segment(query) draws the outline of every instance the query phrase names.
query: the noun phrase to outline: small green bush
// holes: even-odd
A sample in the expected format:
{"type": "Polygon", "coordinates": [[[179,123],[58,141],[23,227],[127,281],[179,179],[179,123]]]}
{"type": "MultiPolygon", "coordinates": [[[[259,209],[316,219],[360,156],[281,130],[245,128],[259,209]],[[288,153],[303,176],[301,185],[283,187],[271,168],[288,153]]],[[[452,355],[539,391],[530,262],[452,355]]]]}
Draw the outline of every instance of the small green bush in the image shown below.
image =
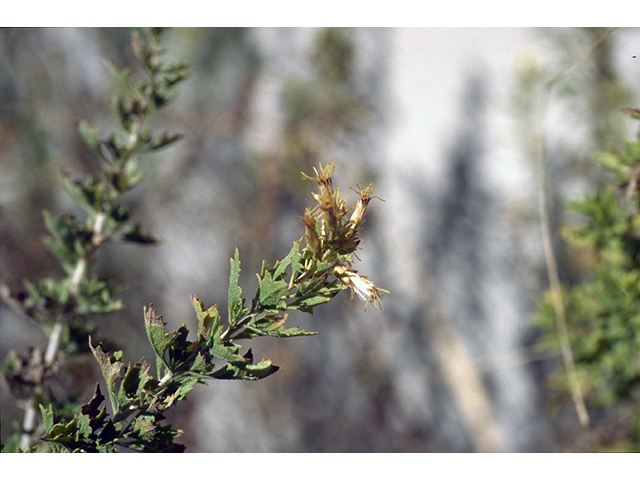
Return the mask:
{"type": "Polygon", "coordinates": [[[118,286],[96,276],[92,267],[101,246],[107,242],[152,245],[158,240],[131,221],[133,213],[122,206],[121,196],[143,180],[137,162],[140,154],[162,149],[179,140],[180,135],[164,132],[158,134],[148,127],[149,117],[175,98],[178,86],[189,77],[189,65],[163,61],[160,45],[161,29],[136,29],[130,46],[146,77],[136,81],[130,72],[111,65],[124,90],[113,102],[121,131],[102,139],[98,131],[82,121],[79,132],[100,163],[100,173],[77,181],[65,174],[62,186],[87,214],[82,221],[67,213],[56,216],[45,212],[44,219],[49,235],[45,241],[66,275],[60,279],[46,278],[36,284],[25,282],[25,292],[15,294],[2,289],[5,302],[37,322],[50,339],[46,350],[34,347],[26,354],[11,351],[5,360],[3,372],[7,385],[26,411],[21,430],[3,446],[4,451],[111,452],[123,447],[141,452],[179,452],[185,449],[174,441],[182,432],[163,422],[166,411],[182,400],[199,383],[221,379],[259,380],[279,370],[270,360],[255,361],[251,348],[245,349],[242,342],[262,336],[286,338],[315,334],[286,325],[289,311],[298,310],[309,313],[347,288],[375,307],[380,304],[383,291],[352,268],[367,208],[373,196],[373,186],[359,189],[356,204],[348,205],[333,184],[334,163],[303,177],[316,182],[315,207],[307,209],[301,217],[304,234],[285,258],[271,265],[264,262],[259,273],[257,290],[249,302],[244,298],[239,283],[241,266],[238,249],[231,260],[227,318],[222,317],[216,305],[208,307],[196,296],[191,299],[197,319],[197,330],[191,334],[184,323],[177,331],[166,332],[164,321],[151,304],[143,309],[142,321],[156,358],[153,366],[144,360],[125,364],[125,355],[96,319],[101,315],[122,309],[118,286]],[[68,392],[66,399],[52,393],[59,370],[75,355],[87,352],[94,354],[104,378],[105,395],[98,384],[87,402],[88,392],[68,392]]]}

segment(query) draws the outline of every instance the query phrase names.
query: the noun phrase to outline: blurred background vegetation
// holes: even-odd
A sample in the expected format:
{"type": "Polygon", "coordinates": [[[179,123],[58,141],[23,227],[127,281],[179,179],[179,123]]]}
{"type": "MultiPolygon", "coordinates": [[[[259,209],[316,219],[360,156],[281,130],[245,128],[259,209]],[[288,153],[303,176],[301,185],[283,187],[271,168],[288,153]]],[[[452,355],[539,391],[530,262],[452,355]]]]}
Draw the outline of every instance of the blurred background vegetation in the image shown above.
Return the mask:
{"type": "MultiPolygon", "coordinates": [[[[463,71],[453,127],[434,143],[445,144],[437,158],[414,158],[404,166],[391,149],[389,138],[405,121],[393,83],[399,65],[393,54],[399,48],[436,49],[440,46],[411,44],[418,34],[400,29],[356,29],[191,28],[170,30],[164,37],[167,56],[193,65],[192,77],[182,85],[176,102],[153,119],[161,129],[186,134],[172,148],[140,159],[147,179],[127,197],[144,229],[164,239],[158,247],[107,246],[99,259],[100,274],[128,287],[121,296],[127,308],[102,320],[101,327],[120,341],[129,361],[152,357],[142,323],[142,306],[152,302],[171,328],[196,324],[188,296],[197,294],[207,306],[218,302],[224,312],[230,256],[239,247],[246,292],[262,262],[282,258],[304,231],[298,217],[309,203],[311,187],[299,173],[334,160],[338,166],[333,181],[342,188],[373,183],[384,202],[372,203],[364,230],[361,272],[388,291],[383,310],[362,312],[362,305],[345,294],[310,316],[298,315],[289,322],[321,335],[284,341],[258,340],[252,349],[282,368],[277,374],[259,383],[219,382],[198,389],[169,419],[186,432],[182,440],[190,451],[288,452],[531,451],[601,450],[623,441],[630,427],[602,413],[587,430],[579,426],[571,402],[548,378],[562,366],[557,350],[541,341],[541,326],[533,322],[537,299],[546,287],[535,196],[535,128],[540,87],[585,51],[603,29],[547,29],[518,32],[526,46],[502,85],[487,68],[472,65],[463,71]],[[521,179],[517,199],[503,182],[505,174],[521,179]],[[494,141],[508,136],[507,148],[494,141]]],[[[0,30],[0,167],[1,277],[12,290],[58,268],[43,244],[42,209],[58,212],[75,208],[60,187],[60,169],[80,175],[93,170],[95,162],[76,131],[80,119],[108,132],[112,97],[118,86],[103,60],[134,69],[128,29],[11,29],[0,30]]],[[[554,227],[576,224],[581,218],[565,210],[567,202],[594,190],[609,179],[594,166],[594,153],[622,143],[637,127],[619,108],[636,106],[640,63],[628,63],[640,38],[637,29],[624,29],[557,90],[551,111],[550,170],[554,227]]],[[[44,335],[2,304],[0,354],[45,342],[44,335]]],[[[556,239],[563,281],[570,285],[589,277],[594,259],[574,252],[556,239]]],[[[69,378],[86,383],[89,393],[100,376],[92,356],[68,371],[69,378]]],[[[10,434],[21,413],[2,389],[2,439],[10,434]]],[[[435,64],[419,79],[427,91],[433,78],[446,82],[450,74],[435,64]]],[[[429,115],[436,123],[445,117],[442,106],[433,101],[429,115]]],[[[433,38],[452,36],[450,29],[435,29],[433,38]]]]}

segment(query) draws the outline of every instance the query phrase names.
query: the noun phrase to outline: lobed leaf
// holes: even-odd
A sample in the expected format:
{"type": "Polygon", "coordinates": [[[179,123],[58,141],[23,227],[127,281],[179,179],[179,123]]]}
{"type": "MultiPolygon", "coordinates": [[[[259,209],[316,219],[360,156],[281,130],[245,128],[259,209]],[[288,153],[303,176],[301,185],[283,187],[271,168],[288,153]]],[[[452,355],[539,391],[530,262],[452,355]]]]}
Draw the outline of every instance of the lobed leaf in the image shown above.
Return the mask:
{"type": "Polygon", "coordinates": [[[161,374],[161,365],[169,366],[165,357],[166,351],[175,343],[179,336],[178,332],[165,333],[165,324],[161,315],[157,315],[154,307],[150,304],[149,308],[145,307],[144,312],[145,327],[147,335],[156,355],[156,360],[159,377],[161,374]]]}
{"type": "Polygon", "coordinates": [[[263,317],[252,319],[246,326],[247,333],[246,337],[266,336],[286,338],[287,337],[308,336],[318,334],[315,332],[307,332],[298,328],[300,327],[286,328],[285,324],[287,317],[286,313],[277,315],[270,314],[263,317]]]}
{"type": "Polygon", "coordinates": [[[101,369],[110,396],[112,407],[114,412],[118,411],[119,407],[116,394],[116,382],[120,376],[120,372],[125,365],[116,359],[121,357],[121,352],[115,352],[119,355],[114,354],[115,358],[113,362],[110,356],[106,353],[101,344],[98,344],[95,348],[92,344],[90,336],[89,338],[89,346],[101,369]]]}
{"type": "Polygon", "coordinates": [[[234,258],[231,261],[228,302],[228,320],[230,326],[234,326],[245,314],[247,310],[244,306],[244,301],[242,298],[242,290],[238,284],[239,280],[240,268],[239,252],[236,247],[234,258]]]}
{"type": "Polygon", "coordinates": [[[192,303],[195,309],[198,320],[198,335],[211,335],[219,329],[220,317],[216,304],[208,309],[205,308],[203,302],[196,296],[191,297],[192,303]]]}
{"type": "Polygon", "coordinates": [[[223,380],[257,380],[265,378],[279,370],[279,367],[272,365],[270,360],[264,360],[257,364],[244,364],[242,365],[228,364],[222,368],[213,373],[212,377],[223,380]]]}
{"type": "Polygon", "coordinates": [[[143,395],[143,389],[147,383],[150,377],[148,373],[149,369],[149,365],[143,360],[142,362],[138,362],[133,366],[129,365],[124,375],[120,384],[120,388],[118,394],[118,401],[121,409],[132,403],[137,403],[143,395]]]}
{"type": "Polygon", "coordinates": [[[274,280],[270,272],[266,271],[262,278],[258,277],[259,286],[258,287],[258,308],[261,310],[273,310],[277,311],[286,309],[286,304],[285,300],[288,288],[287,283],[283,280],[274,280]]]}

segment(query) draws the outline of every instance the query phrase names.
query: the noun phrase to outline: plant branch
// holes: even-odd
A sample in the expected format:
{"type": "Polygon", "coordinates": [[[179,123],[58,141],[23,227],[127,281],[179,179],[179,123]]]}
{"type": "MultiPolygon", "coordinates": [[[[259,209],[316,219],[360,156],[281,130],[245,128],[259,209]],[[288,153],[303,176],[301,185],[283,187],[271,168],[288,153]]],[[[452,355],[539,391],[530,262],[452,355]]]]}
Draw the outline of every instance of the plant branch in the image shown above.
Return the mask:
{"type": "Polygon", "coordinates": [[[591,45],[589,49],[572,64],[560,72],[545,85],[542,92],[537,154],[538,168],[538,188],[539,210],[545,258],[553,306],[556,316],[557,324],[561,345],[562,356],[567,372],[574,405],[581,425],[586,427],[590,424],[590,420],[578,379],[568,334],[565,306],[558,272],[557,259],[554,251],[550,215],[550,207],[547,166],[547,133],[550,101],[553,88],[573,71],[579,67],[613,35],[618,30],[614,28],[608,30],[591,45]]]}
{"type": "MultiPolygon", "coordinates": [[[[105,162],[101,178],[91,176],[79,181],[64,176],[64,188],[89,214],[88,222],[79,224],[72,215],[51,216],[45,211],[45,224],[50,233],[45,242],[68,275],[59,281],[48,279],[35,285],[25,281],[28,295],[13,296],[4,285],[0,289],[0,296],[11,306],[33,318],[44,326],[48,337],[47,347],[43,356],[39,350],[26,362],[14,355],[17,360],[5,365],[5,374],[9,376],[11,386],[24,401],[24,416],[18,442],[22,450],[28,450],[38,423],[37,408],[41,409],[46,430],[51,428],[56,420],[51,406],[47,411],[40,402],[49,396],[49,387],[45,382],[54,374],[61,359],[59,351],[67,348],[66,341],[78,342],[85,331],[80,324],[79,332],[70,327],[71,340],[63,334],[71,319],[83,320],[86,315],[108,313],[122,308],[121,302],[113,299],[109,284],[90,275],[93,256],[105,241],[155,244],[157,239],[140,233],[138,226],[128,222],[131,214],[118,204],[119,196],[133,187],[143,178],[132,158],[135,154],[160,149],[175,142],[180,136],[163,133],[157,136],[144,128],[146,119],[156,110],[169,102],[174,94],[175,85],[188,77],[188,66],[184,64],[166,65],[159,60],[159,30],[153,29],[134,30],[133,48],[135,56],[149,75],[139,83],[131,81],[128,70],[114,67],[114,71],[127,87],[126,92],[116,98],[115,108],[125,136],[114,134],[103,140],[98,137],[97,130],[81,122],[78,129],[86,144],[105,162]]],[[[114,365],[111,374],[118,368],[114,365]]],[[[96,398],[102,395],[96,392],[96,398]]]]}

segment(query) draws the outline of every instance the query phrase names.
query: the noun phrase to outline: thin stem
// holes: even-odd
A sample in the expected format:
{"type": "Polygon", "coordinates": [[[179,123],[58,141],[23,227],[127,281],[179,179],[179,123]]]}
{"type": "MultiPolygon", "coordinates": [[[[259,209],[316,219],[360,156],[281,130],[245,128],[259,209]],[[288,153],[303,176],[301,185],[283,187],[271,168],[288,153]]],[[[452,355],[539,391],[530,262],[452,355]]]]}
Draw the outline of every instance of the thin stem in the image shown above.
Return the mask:
{"type": "Polygon", "coordinates": [[[100,236],[102,233],[103,226],[106,219],[106,213],[102,211],[103,212],[100,212],[95,216],[93,228],[93,234],[96,236],[100,236]]]}
{"type": "MultiPolygon", "coordinates": [[[[35,397],[32,397],[26,406],[23,420],[22,433],[20,439],[20,445],[21,449],[26,450],[31,446],[31,434],[35,430],[36,418],[36,414],[35,397]]],[[[44,357],[45,368],[50,367],[53,363],[60,346],[63,329],[63,320],[58,318],[54,324],[48,339],[48,342],[44,357]]],[[[71,276],[71,283],[69,289],[71,294],[76,295],[82,280],[86,274],[87,266],[87,258],[80,258],[71,276]]],[[[106,212],[101,212],[96,215],[94,222],[93,229],[94,236],[101,237],[106,216],[106,212]]]]}
{"type": "Polygon", "coordinates": [[[56,354],[59,347],[62,332],[63,328],[63,324],[59,319],[54,325],[52,329],[44,359],[46,365],[49,366],[53,363],[56,354]]]}
{"type": "MultiPolygon", "coordinates": [[[[27,403],[23,420],[22,431],[20,438],[20,448],[23,450],[27,450],[31,445],[31,436],[36,426],[36,410],[34,398],[31,398],[27,403]]],[[[44,357],[45,368],[49,367],[53,362],[59,346],[63,326],[62,322],[58,320],[53,326],[44,357]]]]}
{"type": "Polygon", "coordinates": [[[249,313],[241,319],[234,325],[228,327],[226,331],[221,334],[220,340],[224,341],[228,340],[233,334],[242,328],[248,323],[255,317],[260,313],[249,313]]]}
{"type": "Polygon", "coordinates": [[[169,371],[160,381],[157,388],[160,389],[164,388],[174,377],[174,376],[173,372],[169,371]]]}
{"type": "Polygon", "coordinates": [[[36,418],[36,411],[33,402],[30,402],[25,410],[25,414],[23,419],[22,432],[20,438],[20,448],[23,450],[27,450],[31,445],[31,435],[35,428],[36,418]]]}
{"type": "Polygon", "coordinates": [[[566,311],[559,278],[557,262],[553,246],[552,232],[550,216],[547,164],[548,163],[546,143],[550,101],[552,88],[574,70],[584,63],[617,29],[610,29],[594,42],[586,52],[571,65],[559,73],[545,85],[542,95],[538,144],[538,186],[539,210],[544,250],[553,307],[556,315],[557,326],[561,344],[561,350],[564,363],[568,376],[572,396],[581,426],[589,426],[590,420],[578,379],[570,343],[566,319],[566,311]]]}
{"type": "Polygon", "coordinates": [[[85,258],[81,258],[76,265],[76,266],[72,275],[71,284],[70,289],[71,293],[76,294],[78,290],[81,281],[85,274],[86,270],[87,262],[85,258]]]}

